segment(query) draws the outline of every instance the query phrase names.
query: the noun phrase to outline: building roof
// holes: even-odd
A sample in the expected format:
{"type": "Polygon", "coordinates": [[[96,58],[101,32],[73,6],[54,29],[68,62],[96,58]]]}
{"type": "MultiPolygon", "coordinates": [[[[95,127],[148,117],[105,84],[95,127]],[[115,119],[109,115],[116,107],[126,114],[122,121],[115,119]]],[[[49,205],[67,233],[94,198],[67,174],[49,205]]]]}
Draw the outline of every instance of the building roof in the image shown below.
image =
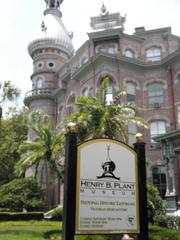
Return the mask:
{"type": "Polygon", "coordinates": [[[159,135],[159,136],[153,138],[156,142],[160,142],[166,140],[171,140],[180,139],[180,129],[176,129],[178,130],[171,131],[167,133],[159,135]]]}

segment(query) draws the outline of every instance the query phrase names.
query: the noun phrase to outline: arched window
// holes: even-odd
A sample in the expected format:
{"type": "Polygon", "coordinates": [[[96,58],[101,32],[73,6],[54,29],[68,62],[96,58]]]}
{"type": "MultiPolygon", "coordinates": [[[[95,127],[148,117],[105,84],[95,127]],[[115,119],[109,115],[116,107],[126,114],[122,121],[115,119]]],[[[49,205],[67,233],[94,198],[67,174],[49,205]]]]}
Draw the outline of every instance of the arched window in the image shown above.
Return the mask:
{"type": "Polygon", "coordinates": [[[36,81],[36,88],[39,88],[37,89],[42,88],[43,88],[43,79],[42,78],[38,78],[36,81]]]}
{"type": "Polygon", "coordinates": [[[125,56],[130,58],[134,58],[135,56],[134,52],[132,50],[128,49],[126,49],[125,52],[125,56]]]}
{"type": "Polygon", "coordinates": [[[63,110],[64,112],[63,106],[60,106],[58,112],[59,117],[60,121],[62,121],[64,117],[64,114],[63,110]]]}
{"type": "Polygon", "coordinates": [[[152,107],[160,107],[164,102],[164,84],[162,83],[151,83],[153,84],[148,84],[147,87],[148,103],[149,106],[152,107]]]}
{"type": "Polygon", "coordinates": [[[105,103],[107,106],[113,103],[113,97],[114,89],[114,85],[112,81],[113,80],[109,80],[109,83],[105,98],[105,103]]]}
{"type": "Polygon", "coordinates": [[[71,95],[68,100],[66,108],[67,110],[67,116],[68,116],[74,113],[75,101],[75,95],[71,95]]]}
{"type": "Polygon", "coordinates": [[[151,121],[150,124],[150,132],[151,142],[154,142],[153,137],[158,136],[156,135],[160,135],[166,133],[166,121],[162,120],[153,120],[155,121],[151,121]]]}
{"type": "Polygon", "coordinates": [[[136,95],[136,84],[131,82],[127,82],[126,84],[127,92],[127,102],[131,103],[135,103],[136,95]]]}
{"type": "Polygon", "coordinates": [[[152,62],[161,60],[161,48],[159,47],[152,47],[146,50],[146,61],[152,61],[152,62]]]}
{"type": "Polygon", "coordinates": [[[113,103],[113,83],[110,79],[108,88],[105,99],[106,103],[106,105],[111,105],[109,104],[113,103]]]}

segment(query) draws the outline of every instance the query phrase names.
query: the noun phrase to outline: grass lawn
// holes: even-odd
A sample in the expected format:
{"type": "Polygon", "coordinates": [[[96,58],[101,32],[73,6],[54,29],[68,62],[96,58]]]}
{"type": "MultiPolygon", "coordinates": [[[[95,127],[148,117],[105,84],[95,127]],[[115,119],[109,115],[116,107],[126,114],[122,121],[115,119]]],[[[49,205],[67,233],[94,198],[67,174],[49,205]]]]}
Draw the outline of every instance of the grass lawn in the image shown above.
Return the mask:
{"type": "MultiPolygon", "coordinates": [[[[61,229],[61,223],[59,222],[45,221],[24,221],[10,222],[6,221],[8,222],[0,222],[0,240],[55,240],[61,240],[61,232],[60,227],[61,229]]],[[[156,226],[151,226],[150,229],[150,240],[180,240],[180,231],[170,230],[165,228],[161,228],[156,226]]],[[[77,240],[119,240],[121,236],[78,236],[74,239],[77,240]]]]}
{"type": "Polygon", "coordinates": [[[60,226],[61,226],[60,222],[40,221],[22,221],[12,222],[6,221],[8,222],[0,222],[0,240],[40,240],[47,239],[49,238],[44,238],[49,235],[50,232],[56,232],[60,231],[60,226]]]}

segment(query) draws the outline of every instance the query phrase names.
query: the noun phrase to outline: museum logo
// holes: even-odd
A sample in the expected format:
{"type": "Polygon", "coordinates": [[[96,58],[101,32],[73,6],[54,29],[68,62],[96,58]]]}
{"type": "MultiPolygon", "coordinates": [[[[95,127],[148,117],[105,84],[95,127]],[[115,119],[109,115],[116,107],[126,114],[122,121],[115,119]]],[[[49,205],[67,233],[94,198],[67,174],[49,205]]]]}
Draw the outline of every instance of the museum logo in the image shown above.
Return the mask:
{"type": "Polygon", "coordinates": [[[101,176],[97,176],[97,179],[108,178],[117,179],[115,180],[120,180],[120,178],[115,176],[113,172],[114,172],[116,167],[115,163],[111,160],[110,155],[110,145],[107,145],[107,157],[105,162],[103,163],[102,164],[102,168],[104,172],[103,172],[101,176]]]}

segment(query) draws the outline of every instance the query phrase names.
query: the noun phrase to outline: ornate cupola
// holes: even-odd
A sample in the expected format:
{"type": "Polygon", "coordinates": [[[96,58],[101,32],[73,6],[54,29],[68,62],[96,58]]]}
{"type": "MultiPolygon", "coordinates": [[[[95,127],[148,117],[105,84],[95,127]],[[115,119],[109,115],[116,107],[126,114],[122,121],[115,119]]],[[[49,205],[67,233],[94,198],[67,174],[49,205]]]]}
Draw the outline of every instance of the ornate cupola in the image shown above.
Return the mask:
{"type": "Polygon", "coordinates": [[[57,75],[57,71],[73,56],[74,50],[72,40],[72,32],[71,34],[68,32],[61,19],[62,14],[60,10],[60,7],[63,0],[45,0],[46,6],[43,16],[42,21],[38,26],[38,28],[28,46],[28,51],[30,55],[33,60],[33,73],[31,76],[32,86],[32,90],[26,93],[24,101],[25,105],[29,106],[30,112],[35,111],[40,108],[49,115],[53,117],[55,113],[56,100],[54,96],[54,91],[58,88],[59,80],[57,75]]]}
{"type": "Polygon", "coordinates": [[[44,12],[44,16],[41,23],[40,27],[35,33],[32,40],[29,45],[28,48],[29,53],[33,58],[34,53],[43,48],[51,48],[49,47],[55,48],[61,51],[65,54],[66,54],[68,59],[73,55],[74,51],[74,49],[72,41],[72,33],[69,33],[63,23],[61,19],[62,14],[60,10],[60,6],[63,1],[64,0],[45,0],[46,4],[46,8],[44,12]]]}

